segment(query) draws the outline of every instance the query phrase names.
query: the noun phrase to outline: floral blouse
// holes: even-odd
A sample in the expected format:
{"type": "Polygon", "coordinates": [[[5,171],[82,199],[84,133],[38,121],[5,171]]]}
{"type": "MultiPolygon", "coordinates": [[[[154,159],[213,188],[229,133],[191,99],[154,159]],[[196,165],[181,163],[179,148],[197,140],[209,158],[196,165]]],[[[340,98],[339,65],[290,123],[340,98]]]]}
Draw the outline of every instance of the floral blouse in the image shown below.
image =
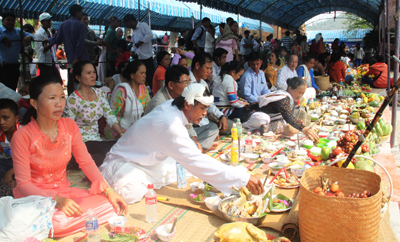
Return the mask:
{"type": "Polygon", "coordinates": [[[265,106],[260,109],[262,111],[268,114],[269,113],[281,113],[282,116],[285,121],[289,124],[295,128],[300,131],[305,127],[303,123],[298,120],[294,118],[293,112],[291,108],[290,101],[289,97],[287,97],[283,99],[275,102],[272,102],[265,106]]]}
{"type": "Polygon", "coordinates": [[[110,108],[109,104],[107,100],[106,95],[101,89],[93,88],[97,96],[95,100],[90,102],[83,99],[78,93],[78,91],[73,92],[68,98],[66,106],[64,110],[63,116],[68,118],[72,118],[77,124],[82,135],[84,142],[89,141],[102,141],[99,132],[98,120],[104,116],[108,124],[111,128],[115,123],[118,123],[117,119],[110,108]]]}

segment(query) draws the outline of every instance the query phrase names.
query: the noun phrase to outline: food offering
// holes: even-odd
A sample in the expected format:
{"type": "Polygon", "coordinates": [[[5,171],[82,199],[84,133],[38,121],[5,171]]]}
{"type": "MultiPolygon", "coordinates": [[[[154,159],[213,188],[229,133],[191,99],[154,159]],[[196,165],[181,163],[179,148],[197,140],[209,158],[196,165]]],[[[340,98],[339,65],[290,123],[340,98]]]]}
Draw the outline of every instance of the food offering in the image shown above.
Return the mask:
{"type": "Polygon", "coordinates": [[[291,209],[293,205],[293,199],[291,199],[281,194],[277,194],[279,195],[274,195],[272,198],[272,208],[269,210],[272,212],[278,213],[287,211],[291,209]]]}
{"type": "Polygon", "coordinates": [[[245,222],[231,222],[233,223],[228,223],[221,226],[214,234],[214,240],[217,242],[245,242],[243,241],[250,242],[290,242],[290,240],[284,237],[275,238],[267,235],[264,231],[254,226],[253,224],[245,222]]]}
{"type": "Polygon", "coordinates": [[[288,173],[286,178],[285,174],[279,174],[279,176],[272,182],[277,186],[275,187],[284,188],[290,189],[299,187],[300,183],[299,177],[293,174],[288,173]]]}
{"type": "Polygon", "coordinates": [[[209,197],[213,197],[217,196],[217,194],[213,192],[210,192],[205,189],[196,189],[192,194],[191,192],[190,197],[193,202],[200,203],[205,203],[205,199],[209,197]]]}

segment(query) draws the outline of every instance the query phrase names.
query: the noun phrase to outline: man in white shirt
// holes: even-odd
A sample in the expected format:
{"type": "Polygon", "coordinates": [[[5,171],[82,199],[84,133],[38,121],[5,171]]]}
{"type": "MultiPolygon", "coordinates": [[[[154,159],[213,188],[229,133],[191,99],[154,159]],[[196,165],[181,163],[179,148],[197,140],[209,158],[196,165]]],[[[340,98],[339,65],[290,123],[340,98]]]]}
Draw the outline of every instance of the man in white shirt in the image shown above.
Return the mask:
{"type": "Polygon", "coordinates": [[[34,36],[35,40],[36,40],[35,45],[35,50],[37,54],[38,58],[38,63],[39,61],[38,67],[41,73],[52,73],[60,76],[59,72],[55,65],[55,61],[57,60],[56,53],[56,46],[52,45],[43,46],[42,41],[49,38],[53,37],[50,30],[52,23],[52,16],[48,13],[45,12],[39,15],[39,22],[41,22],[41,26],[34,36]]]}
{"type": "Polygon", "coordinates": [[[152,183],[156,189],[177,181],[176,174],[176,164],[175,160],[192,174],[211,184],[225,194],[233,192],[232,185],[239,188],[245,186],[254,194],[262,194],[264,190],[261,181],[256,177],[250,174],[240,166],[235,167],[226,165],[202,153],[190,139],[185,127],[187,123],[199,124],[206,114],[208,106],[213,103],[214,97],[208,91],[204,85],[198,84],[192,84],[185,88],[181,96],[173,100],[167,101],[155,108],[152,112],[135,122],[111,149],[100,169],[104,177],[112,188],[124,197],[127,203],[132,204],[140,201],[147,191],[147,184],[152,183]]]}
{"type": "Polygon", "coordinates": [[[206,34],[207,30],[211,23],[211,20],[207,17],[202,19],[202,25],[196,29],[191,39],[192,42],[196,52],[196,54],[204,51],[206,40],[206,34]]]}
{"type": "MultiPolygon", "coordinates": [[[[200,83],[208,87],[208,85],[205,81],[212,71],[212,57],[207,53],[203,52],[199,54],[196,54],[192,61],[191,70],[189,73],[190,81],[191,79],[191,84],[200,83]]],[[[211,102],[207,110],[209,118],[204,118],[201,121],[194,129],[197,131],[203,131],[203,129],[209,129],[210,133],[216,126],[220,131],[220,133],[227,131],[229,132],[228,125],[228,120],[226,116],[211,102]],[[209,121],[211,117],[215,123],[209,121]],[[218,122],[218,126],[214,124],[218,122]]]]}
{"type": "Polygon", "coordinates": [[[127,28],[132,28],[132,38],[133,50],[138,56],[138,60],[142,62],[146,67],[146,81],[148,85],[152,88],[152,83],[154,72],[154,64],[153,55],[152,40],[153,36],[152,32],[150,28],[147,24],[142,22],[138,22],[135,17],[131,14],[124,15],[123,21],[127,28]]]}
{"type": "Polygon", "coordinates": [[[295,77],[299,76],[298,75],[296,70],[298,63],[298,57],[296,54],[292,53],[291,55],[290,53],[289,59],[286,65],[279,70],[277,74],[277,89],[280,90],[284,90],[286,91],[288,86],[287,85],[287,79],[295,77]]]}

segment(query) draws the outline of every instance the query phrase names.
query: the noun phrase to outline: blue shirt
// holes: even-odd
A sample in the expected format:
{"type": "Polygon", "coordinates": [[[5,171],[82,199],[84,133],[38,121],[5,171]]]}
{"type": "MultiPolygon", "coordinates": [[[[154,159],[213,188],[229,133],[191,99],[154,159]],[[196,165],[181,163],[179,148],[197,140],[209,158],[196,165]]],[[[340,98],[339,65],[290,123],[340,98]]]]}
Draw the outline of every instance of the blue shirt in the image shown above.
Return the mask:
{"type": "MultiPolygon", "coordinates": [[[[11,31],[7,30],[4,26],[0,26],[0,55],[3,60],[4,63],[9,64],[15,64],[19,63],[18,61],[21,48],[21,42],[20,38],[21,30],[17,28],[15,28],[11,31]],[[6,43],[2,42],[2,41],[5,36],[11,41],[11,46],[12,47],[8,48],[6,43]]],[[[29,36],[33,39],[34,39],[33,35],[24,31],[23,30],[23,35],[24,37],[29,36]]]]}
{"type": "MultiPolygon", "coordinates": [[[[319,88],[315,83],[313,71],[313,69],[312,69],[308,72],[310,72],[311,81],[312,83],[312,87],[314,87],[317,91],[319,88]]],[[[303,77],[304,75],[304,69],[301,65],[297,70],[297,73],[299,77],[303,77]]]]}
{"type": "Polygon", "coordinates": [[[258,102],[258,97],[260,96],[271,92],[268,87],[267,84],[264,73],[263,71],[259,70],[257,75],[250,67],[242,76],[240,80],[240,84],[241,96],[245,99],[250,103],[253,103],[258,102]]]}
{"type": "Polygon", "coordinates": [[[89,60],[88,53],[85,46],[85,41],[87,30],[86,25],[81,22],[77,19],[71,16],[71,18],[61,23],[58,29],[58,31],[54,37],[49,39],[51,45],[64,43],[65,50],[66,56],[68,60],[68,63],[72,63],[76,57],[79,60],[89,60]]]}
{"type": "Polygon", "coordinates": [[[193,35],[191,41],[196,40],[198,47],[203,48],[205,47],[206,37],[206,30],[204,26],[202,25],[196,29],[193,35]],[[201,33],[202,35],[200,38],[201,33]],[[202,33],[203,31],[203,35],[202,33]]]}

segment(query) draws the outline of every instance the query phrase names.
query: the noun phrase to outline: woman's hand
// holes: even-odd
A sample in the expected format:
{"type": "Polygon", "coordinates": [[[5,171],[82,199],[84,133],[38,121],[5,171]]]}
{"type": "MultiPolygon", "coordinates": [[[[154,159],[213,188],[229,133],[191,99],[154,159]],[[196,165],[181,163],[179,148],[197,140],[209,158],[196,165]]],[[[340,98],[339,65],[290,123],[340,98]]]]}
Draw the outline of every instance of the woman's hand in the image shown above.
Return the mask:
{"type": "Polygon", "coordinates": [[[128,210],[127,205],[123,197],[117,193],[113,190],[109,191],[108,190],[107,197],[109,201],[118,212],[119,215],[126,215],[127,211],[128,210]]]}
{"type": "Polygon", "coordinates": [[[319,138],[319,136],[311,129],[307,127],[305,127],[302,131],[305,135],[313,141],[317,141],[319,138]]]}
{"type": "Polygon", "coordinates": [[[69,217],[74,216],[78,216],[82,215],[83,211],[81,207],[73,200],[71,199],[58,196],[56,196],[55,199],[56,203],[57,201],[56,207],[69,217]]]}

